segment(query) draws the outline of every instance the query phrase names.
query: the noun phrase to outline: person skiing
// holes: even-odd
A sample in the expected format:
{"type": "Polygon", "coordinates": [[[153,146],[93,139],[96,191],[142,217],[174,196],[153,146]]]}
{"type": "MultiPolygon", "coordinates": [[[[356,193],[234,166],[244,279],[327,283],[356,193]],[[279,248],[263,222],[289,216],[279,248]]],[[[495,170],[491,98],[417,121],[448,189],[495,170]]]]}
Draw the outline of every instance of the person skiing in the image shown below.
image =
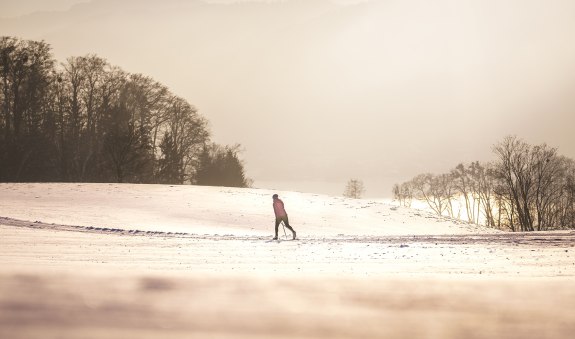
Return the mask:
{"type": "Polygon", "coordinates": [[[283,200],[279,199],[277,194],[273,194],[273,207],[275,215],[275,236],[273,240],[278,240],[278,230],[279,224],[283,221],[285,226],[293,233],[293,239],[296,240],[296,232],[289,224],[288,216],[285,210],[283,200]]]}

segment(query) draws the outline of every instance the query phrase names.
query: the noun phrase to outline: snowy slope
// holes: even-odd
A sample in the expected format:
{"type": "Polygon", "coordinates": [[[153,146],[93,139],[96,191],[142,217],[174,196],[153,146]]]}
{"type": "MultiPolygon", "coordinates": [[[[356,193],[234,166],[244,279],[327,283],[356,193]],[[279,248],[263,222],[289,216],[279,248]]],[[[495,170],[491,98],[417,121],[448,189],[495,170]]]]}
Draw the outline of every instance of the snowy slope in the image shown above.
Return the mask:
{"type": "Polygon", "coordinates": [[[38,221],[68,225],[110,227],[151,231],[183,232],[201,234],[272,235],[273,229],[272,193],[278,193],[284,202],[292,224],[300,237],[312,236],[357,235],[406,235],[488,233],[494,231],[486,228],[437,217],[427,212],[395,206],[389,203],[295,192],[279,192],[267,190],[214,187],[118,184],[36,183],[15,184],[3,182],[0,186],[0,216],[32,221],[38,221]]]}
{"type": "Polygon", "coordinates": [[[290,192],[276,192],[282,197],[301,241],[270,241],[273,219],[270,190],[183,186],[96,184],[6,184],[0,186],[0,338],[126,339],[168,338],[428,338],[457,339],[474,333],[476,338],[522,338],[573,338],[575,299],[572,286],[575,272],[574,231],[474,235],[495,231],[435,217],[417,210],[400,208],[381,202],[290,192]],[[120,232],[114,228],[200,233],[193,235],[120,232]],[[19,221],[15,219],[72,225],[97,226],[100,230],[19,221]],[[467,236],[409,236],[424,234],[463,234],[467,236]],[[366,235],[341,237],[336,235],[366,235]]]}

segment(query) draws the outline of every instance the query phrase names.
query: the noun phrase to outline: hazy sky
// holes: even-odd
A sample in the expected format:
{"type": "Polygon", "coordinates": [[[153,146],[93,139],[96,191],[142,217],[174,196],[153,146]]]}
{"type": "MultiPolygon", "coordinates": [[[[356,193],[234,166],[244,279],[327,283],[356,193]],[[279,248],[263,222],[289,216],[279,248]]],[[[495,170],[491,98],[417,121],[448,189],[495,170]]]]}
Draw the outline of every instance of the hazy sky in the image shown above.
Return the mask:
{"type": "Polygon", "coordinates": [[[192,103],[209,119],[215,142],[243,144],[247,171],[257,187],[341,194],[349,178],[363,179],[369,197],[390,196],[391,185],[423,172],[440,173],[452,169],[457,163],[493,159],[490,146],[512,133],[531,143],[546,143],[559,149],[559,153],[575,158],[575,2],[570,0],[388,0],[356,1],[300,0],[277,2],[245,1],[233,4],[186,0],[0,1],[0,33],[30,39],[42,39],[51,44],[56,58],[61,61],[68,57],[94,53],[129,72],[149,75],[192,103]]]}
{"type": "Polygon", "coordinates": [[[40,11],[47,11],[66,10],[76,3],[87,2],[90,0],[0,0],[0,17],[6,18],[11,17],[15,17],[29,14],[40,11]]]}

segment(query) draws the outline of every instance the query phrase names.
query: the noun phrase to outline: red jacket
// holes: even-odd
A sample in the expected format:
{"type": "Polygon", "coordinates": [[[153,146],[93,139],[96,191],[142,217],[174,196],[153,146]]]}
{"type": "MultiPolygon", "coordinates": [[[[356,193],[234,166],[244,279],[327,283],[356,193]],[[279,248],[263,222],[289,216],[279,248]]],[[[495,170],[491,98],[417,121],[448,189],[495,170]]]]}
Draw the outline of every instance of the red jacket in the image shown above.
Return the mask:
{"type": "Polygon", "coordinates": [[[284,204],[282,200],[278,198],[279,199],[274,199],[273,205],[274,211],[276,218],[282,217],[286,217],[287,215],[286,210],[285,212],[284,204]]]}

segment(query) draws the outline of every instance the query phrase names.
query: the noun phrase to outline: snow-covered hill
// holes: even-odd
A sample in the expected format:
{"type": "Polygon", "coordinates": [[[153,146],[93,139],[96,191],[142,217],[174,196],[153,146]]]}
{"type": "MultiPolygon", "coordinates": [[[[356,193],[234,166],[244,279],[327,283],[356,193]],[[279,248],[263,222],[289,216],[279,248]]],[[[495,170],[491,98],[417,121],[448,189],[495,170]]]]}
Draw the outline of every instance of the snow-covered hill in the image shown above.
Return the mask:
{"type": "Polygon", "coordinates": [[[32,221],[38,221],[68,225],[108,227],[149,231],[181,232],[201,234],[272,235],[273,229],[272,193],[278,193],[284,202],[292,224],[300,237],[346,235],[423,235],[488,233],[496,231],[479,226],[439,217],[424,211],[400,207],[384,202],[293,192],[215,187],[117,184],[53,183],[1,183],[0,188],[0,216],[32,221]]]}

